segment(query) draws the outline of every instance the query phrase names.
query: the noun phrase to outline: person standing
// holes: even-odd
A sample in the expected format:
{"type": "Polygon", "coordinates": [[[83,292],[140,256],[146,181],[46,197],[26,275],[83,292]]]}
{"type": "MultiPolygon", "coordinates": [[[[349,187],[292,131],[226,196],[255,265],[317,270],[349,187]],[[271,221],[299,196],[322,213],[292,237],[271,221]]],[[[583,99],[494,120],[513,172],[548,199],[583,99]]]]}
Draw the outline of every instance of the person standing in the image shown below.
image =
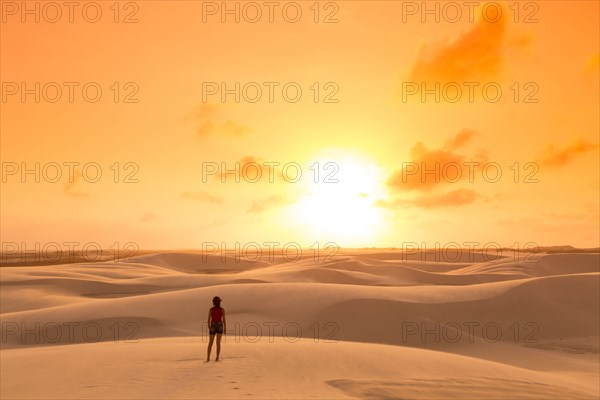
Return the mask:
{"type": "Polygon", "coordinates": [[[226,333],[226,327],[225,310],[220,306],[222,299],[216,295],[213,299],[213,307],[209,309],[208,318],[208,322],[210,338],[207,351],[207,362],[210,361],[210,357],[213,344],[216,334],[217,340],[216,357],[215,361],[219,361],[222,335],[226,333]]]}

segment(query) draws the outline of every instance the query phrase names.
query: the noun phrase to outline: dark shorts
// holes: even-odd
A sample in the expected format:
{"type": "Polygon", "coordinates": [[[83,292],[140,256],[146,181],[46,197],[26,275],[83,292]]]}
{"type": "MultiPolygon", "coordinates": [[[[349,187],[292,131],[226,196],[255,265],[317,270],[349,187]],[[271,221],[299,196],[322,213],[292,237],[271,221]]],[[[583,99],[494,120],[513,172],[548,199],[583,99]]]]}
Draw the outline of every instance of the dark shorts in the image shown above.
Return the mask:
{"type": "Polygon", "coordinates": [[[223,323],[221,322],[211,322],[210,328],[210,335],[213,335],[217,333],[222,334],[223,332],[223,323]]]}

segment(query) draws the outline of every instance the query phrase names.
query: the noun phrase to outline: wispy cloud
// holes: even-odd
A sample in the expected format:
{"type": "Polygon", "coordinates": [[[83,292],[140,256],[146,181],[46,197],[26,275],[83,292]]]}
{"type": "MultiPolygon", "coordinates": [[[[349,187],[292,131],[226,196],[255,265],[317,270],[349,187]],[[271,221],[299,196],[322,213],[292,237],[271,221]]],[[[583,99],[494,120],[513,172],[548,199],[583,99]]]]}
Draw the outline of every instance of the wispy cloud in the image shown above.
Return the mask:
{"type": "Polygon", "coordinates": [[[149,212],[144,214],[140,217],[140,221],[148,223],[149,222],[153,222],[157,220],[158,218],[156,214],[152,212],[149,212]]]}
{"type": "Polygon", "coordinates": [[[502,5],[495,3],[499,6],[501,14],[497,19],[491,10],[488,20],[482,18],[476,22],[472,28],[458,36],[455,40],[422,47],[419,55],[409,75],[410,81],[437,82],[453,82],[476,81],[483,79],[494,79],[498,77],[502,69],[504,56],[509,49],[527,46],[529,40],[525,37],[510,39],[507,35],[507,22],[508,10],[502,5]]]}
{"type": "Polygon", "coordinates": [[[258,214],[270,209],[284,205],[295,202],[283,196],[273,195],[266,198],[253,202],[252,206],[246,211],[249,213],[253,213],[258,214]]]}
{"type": "Polygon", "coordinates": [[[217,204],[221,204],[225,201],[223,198],[216,196],[204,191],[199,192],[183,192],[179,194],[181,198],[189,199],[197,201],[207,202],[217,204]]]}
{"type": "Polygon", "coordinates": [[[456,151],[470,141],[476,133],[472,130],[464,129],[444,143],[440,148],[429,150],[422,142],[418,142],[411,148],[409,160],[403,163],[403,168],[391,174],[387,181],[387,185],[394,191],[408,191],[412,190],[429,191],[439,185],[448,183],[449,179],[440,179],[445,170],[448,175],[460,169],[460,176],[458,180],[468,179],[469,175],[465,170],[465,161],[479,163],[473,166],[474,170],[481,168],[487,161],[487,155],[481,150],[473,156],[468,157],[456,151]],[[427,173],[427,171],[439,171],[436,173],[427,173]]]}
{"type": "Polygon", "coordinates": [[[540,156],[538,158],[538,163],[543,166],[556,168],[564,166],[571,162],[577,157],[585,153],[593,151],[599,148],[598,144],[591,143],[585,140],[579,139],[566,146],[558,147],[551,144],[547,145],[540,156]]]}
{"type": "Polygon", "coordinates": [[[204,138],[210,136],[226,136],[239,137],[251,132],[250,128],[230,118],[226,117],[226,113],[220,105],[215,105],[206,103],[202,103],[195,111],[192,115],[192,119],[198,124],[197,132],[200,137],[204,138]]]}
{"type": "Polygon", "coordinates": [[[392,200],[387,200],[379,199],[373,204],[377,207],[385,208],[389,209],[414,207],[414,206],[427,209],[447,207],[453,207],[462,206],[474,203],[474,202],[482,196],[475,191],[461,188],[455,190],[443,193],[435,194],[420,195],[412,198],[396,198],[392,200]]]}
{"type": "Polygon", "coordinates": [[[277,163],[268,162],[264,159],[249,155],[242,158],[238,161],[226,167],[232,171],[219,170],[219,172],[214,174],[214,179],[218,180],[224,183],[231,182],[245,182],[250,183],[267,182],[271,183],[284,181],[281,168],[277,163]]]}
{"type": "Polygon", "coordinates": [[[585,67],[584,73],[587,77],[591,77],[596,80],[598,79],[598,74],[600,71],[600,53],[598,53],[591,57],[590,58],[585,67]]]}
{"type": "Polygon", "coordinates": [[[393,172],[386,181],[387,185],[390,190],[390,199],[379,199],[374,202],[375,206],[389,209],[415,207],[428,209],[432,208],[464,206],[484,197],[475,191],[462,188],[440,193],[439,189],[449,184],[472,179],[471,173],[482,169],[488,161],[487,153],[483,150],[479,150],[469,156],[462,150],[466,145],[470,144],[477,133],[469,129],[464,129],[445,141],[439,148],[429,149],[421,142],[417,142],[411,149],[408,161],[403,162],[402,168],[393,172]]]}
{"type": "Polygon", "coordinates": [[[82,178],[82,173],[80,169],[75,169],[74,172],[72,181],[65,182],[63,189],[64,194],[71,197],[81,198],[85,198],[89,197],[89,194],[77,189],[82,178]]]}
{"type": "Polygon", "coordinates": [[[434,195],[420,196],[414,199],[410,200],[411,203],[422,208],[433,208],[459,206],[467,205],[475,202],[479,196],[479,195],[476,191],[461,188],[446,193],[436,194],[434,195]]]}
{"type": "Polygon", "coordinates": [[[600,53],[593,56],[588,63],[587,69],[591,71],[596,72],[600,69],[600,53]]]}

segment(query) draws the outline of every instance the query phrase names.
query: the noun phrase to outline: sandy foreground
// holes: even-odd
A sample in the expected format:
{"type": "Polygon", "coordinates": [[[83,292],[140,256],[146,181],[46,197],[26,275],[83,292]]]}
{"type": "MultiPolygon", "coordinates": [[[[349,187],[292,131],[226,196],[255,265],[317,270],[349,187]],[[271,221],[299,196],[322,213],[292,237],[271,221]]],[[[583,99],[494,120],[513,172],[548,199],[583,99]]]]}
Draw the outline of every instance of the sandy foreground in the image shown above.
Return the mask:
{"type": "Polygon", "coordinates": [[[426,261],[391,251],[356,251],[323,261],[310,258],[289,262],[280,258],[256,263],[190,253],[160,253],[114,262],[0,268],[0,321],[1,325],[0,388],[1,399],[62,398],[179,398],[260,399],[264,398],[325,399],[597,399],[600,395],[599,323],[600,307],[600,254],[538,254],[527,258],[510,256],[491,259],[482,255],[451,261],[426,261]],[[224,339],[220,362],[206,363],[207,330],[206,319],[211,298],[219,295],[227,312],[228,331],[224,339]]]}

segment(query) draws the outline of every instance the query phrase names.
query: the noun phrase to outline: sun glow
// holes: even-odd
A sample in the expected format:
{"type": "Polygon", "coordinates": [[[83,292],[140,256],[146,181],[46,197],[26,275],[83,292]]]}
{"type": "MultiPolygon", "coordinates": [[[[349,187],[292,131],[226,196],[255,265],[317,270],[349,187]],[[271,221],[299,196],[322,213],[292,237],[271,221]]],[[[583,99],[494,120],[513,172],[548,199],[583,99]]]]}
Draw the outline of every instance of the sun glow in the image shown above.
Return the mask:
{"type": "Polygon", "coordinates": [[[313,237],[350,246],[359,246],[374,245],[384,225],[383,210],[375,205],[376,200],[385,197],[385,193],[381,173],[376,165],[354,155],[341,155],[336,151],[334,156],[320,157],[311,162],[311,180],[306,182],[305,193],[295,205],[294,213],[299,223],[307,227],[313,237]]]}

